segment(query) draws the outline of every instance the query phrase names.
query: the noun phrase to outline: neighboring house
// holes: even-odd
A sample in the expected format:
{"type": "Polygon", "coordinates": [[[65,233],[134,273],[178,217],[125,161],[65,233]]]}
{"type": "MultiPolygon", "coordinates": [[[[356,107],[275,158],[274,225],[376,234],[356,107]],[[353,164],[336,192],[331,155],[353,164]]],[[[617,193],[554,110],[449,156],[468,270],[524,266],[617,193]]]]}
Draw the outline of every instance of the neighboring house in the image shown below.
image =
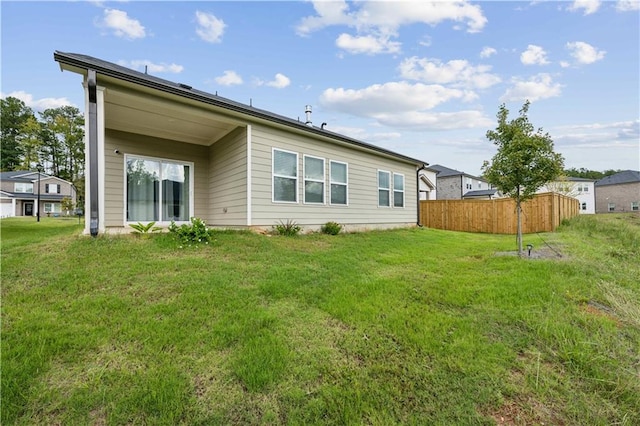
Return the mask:
{"type": "Polygon", "coordinates": [[[38,171],[13,171],[0,173],[0,217],[27,216],[36,216],[40,209],[40,216],[68,214],[63,212],[61,202],[63,198],[68,197],[75,205],[76,197],[75,187],[69,182],[60,178],[41,173],[38,180],[38,171]],[[38,192],[40,201],[38,206],[38,192]]]}
{"type": "Polygon", "coordinates": [[[418,221],[418,171],[427,166],[424,162],[326,130],[311,124],[310,110],[303,122],[162,79],[95,58],[79,54],[55,52],[54,57],[62,69],[83,75],[85,89],[86,161],[86,211],[85,232],[95,235],[104,232],[129,231],[132,223],[153,221],[162,226],[189,221],[190,217],[199,217],[211,226],[269,229],[281,221],[291,220],[308,229],[316,229],[330,221],[340,222],[347,230],[397,227],[415,225],[418,221]]]}
{"type": "Polygon", "coordinates": [[[480,199],[488,199],[499,198],[497,190],[492,188],[488,182],[475,176],[453,169],[439,165],[427,166],[427,170],[434,172],[436,176],[436,191],[438,200],[480,199]]]}
{"type": "Polygon", "coordinates": [[[419,175],[418,187],[419,189],[419,200],[433,200],[437,199],[436,180],[436,172],[427,168],[420,170],[419,175]]]}
{"type": "Polygon", "coordinates": [[[578,199],[580,208],[579,209],[579,214],[593,214],[596,212],[595,207],[595,180],[575,177],[566,177],[565,180],[551,182],[546,184],[537,191],[537,193],[555,192],[578,199]]]}
{"type": "Polygon", "coordinates": [[[603,178],[595,182],[595,193],[596,213],[619,212],[640,212],[640,171],[630,170],[625,170],[603,178]]]}

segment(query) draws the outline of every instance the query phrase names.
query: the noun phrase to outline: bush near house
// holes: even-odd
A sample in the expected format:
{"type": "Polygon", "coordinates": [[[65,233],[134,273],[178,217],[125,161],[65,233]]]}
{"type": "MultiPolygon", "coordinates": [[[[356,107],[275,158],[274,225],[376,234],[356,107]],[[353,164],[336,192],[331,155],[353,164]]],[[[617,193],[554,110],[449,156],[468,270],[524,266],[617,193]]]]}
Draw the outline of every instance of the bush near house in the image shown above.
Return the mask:
{"type": "Polygon", "coordinates": [[[310,234],[294,238],[271,238],[246,232],[213,232],[217,243],[183,251],[170,233],[152,234],[147,240],[128,235],[77,238],[83,227],[75,221],[43,218],[41,222],[17,218],[1,219],[2,266],[2,424],[319,424],[550,424],[579,425],[640,424],[640,291],[637,280],[640,273],[640,218],[636,215],[583,215],[567,221],[555,233],[525,235],[534,248],[551,247],[563,257],[529,259],[495,254],[513,248],[513,236],[475,234],[420,228],[336,235],[310,234]]]}

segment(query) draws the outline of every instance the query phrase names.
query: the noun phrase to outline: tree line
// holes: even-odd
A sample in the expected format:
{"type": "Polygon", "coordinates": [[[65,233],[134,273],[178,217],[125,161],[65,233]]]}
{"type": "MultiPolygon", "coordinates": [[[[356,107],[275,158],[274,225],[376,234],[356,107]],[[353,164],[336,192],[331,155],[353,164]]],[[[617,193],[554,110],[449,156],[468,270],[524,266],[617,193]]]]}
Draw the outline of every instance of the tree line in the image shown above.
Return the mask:
{"type": "Polygon", "coordinates": [[[40,166],[43,172],[71,182],[76,186],[79,200],[84,197],[84,173],[85,163],[84,140],[84,117],[76,107],[68,106],[45,109],[36,116],[35,112],[21,100],[14,97],[0,99],[0,151],[0,171],[35,170],[40,166]]]}

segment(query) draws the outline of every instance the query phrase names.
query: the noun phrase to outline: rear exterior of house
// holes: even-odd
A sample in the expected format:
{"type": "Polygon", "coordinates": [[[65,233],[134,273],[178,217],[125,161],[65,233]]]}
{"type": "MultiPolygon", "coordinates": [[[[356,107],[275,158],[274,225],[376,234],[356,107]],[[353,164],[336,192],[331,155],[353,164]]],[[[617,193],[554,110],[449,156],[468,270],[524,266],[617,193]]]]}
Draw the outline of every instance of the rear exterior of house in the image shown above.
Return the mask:
{"type": "Polygon", "coordinates": [[[23,171],[0,172],[0,217],[35,216],[40,212],[40,216],[55,216],[72,213],[67,211],[63,211],[62,200],[66,198],[70,199],[72,204],[75,205],[76,199],[76,191],[71,183],[57,177],[41,173],[39,180],[37,171],[23,171]]]}
{"type": "Polygon", "coordinates": [[[489,183],[475,176],[453,169],[440,165],[428,166],[427,170],[434,172],[436,177],[437,199],[440,200],[480,199],[490,199],[497,198],[497,191],[491,188],[489,183]]]}
{"type": "Polygon", "coordinates": [[[571,177],[566,177],[565,179],[548,183],[539,189],[537,193],[555,192],[575,198],[579,201],[579,214],[595,214],[595,180],[583,178],[571,177]]]}
{"type": "Polygon", "coordinates": [[[312,231],[329,221],[341,223],[348,230],[400,227],[414,225],[418,222],[418,171],[425,166],[423,162],[298,121],[141,73],[101,60],[81,55],[56,52],[54,56],[64,70],[76,72],[84,76],[86,106],[87,206],[86,233],[130,231],[129,224],[154,221],[161,226],[188,221],[192,217],[202,218],[209,226],[268,229],[280,222],[293,221],[312,231]]]}
{"type": "Polygon", "coordinates": [[[640,171],[630,170],[626,170],[606,177],[595,182],[595,191],[596,213],[605,213],[640,212],[640,171]]]}

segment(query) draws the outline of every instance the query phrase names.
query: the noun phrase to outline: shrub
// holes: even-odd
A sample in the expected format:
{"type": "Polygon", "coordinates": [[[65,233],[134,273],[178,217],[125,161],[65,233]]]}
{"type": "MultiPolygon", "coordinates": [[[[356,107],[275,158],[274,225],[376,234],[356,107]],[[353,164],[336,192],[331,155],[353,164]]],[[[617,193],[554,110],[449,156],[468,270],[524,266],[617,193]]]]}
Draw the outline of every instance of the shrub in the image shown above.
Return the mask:
{"type": "Polygon", "coordinates": [[[203,243],[207,244],[212,241],[213,235],[213,230],[208,228],[203,220],[199,218],[192,217],[189,224],[177,225],[173,220],[169,227],[169,232],[175,236],[181,242],[188,245],[193,244],[203,243]]]}
{"type": "Polygon", "coordinates": [[[321,232],[325,234],[333,235],[337,235],[342,229],[342,225],[336,222],[330,221],[321,226],[321,232]]]}
{"type": "Polygon", "coordinates": [[[129,226],[134,229],[133,233],[136,234],[148,234],[151,232],[157,232],[161,230],[163,228],[156,226],[154,226],[156,222],[154,221],[150,222],[146,225],[139,222],[135,224],[130,224],[129,226]]]}
{"type": "Polygon", "coordinates": [[[280,221],[280,223],[274,226],[274,233],[278,235],[289,236],[295,236],[300,232],[301,228],[295,221],[288,220],[285,222],[280,221]]]}

